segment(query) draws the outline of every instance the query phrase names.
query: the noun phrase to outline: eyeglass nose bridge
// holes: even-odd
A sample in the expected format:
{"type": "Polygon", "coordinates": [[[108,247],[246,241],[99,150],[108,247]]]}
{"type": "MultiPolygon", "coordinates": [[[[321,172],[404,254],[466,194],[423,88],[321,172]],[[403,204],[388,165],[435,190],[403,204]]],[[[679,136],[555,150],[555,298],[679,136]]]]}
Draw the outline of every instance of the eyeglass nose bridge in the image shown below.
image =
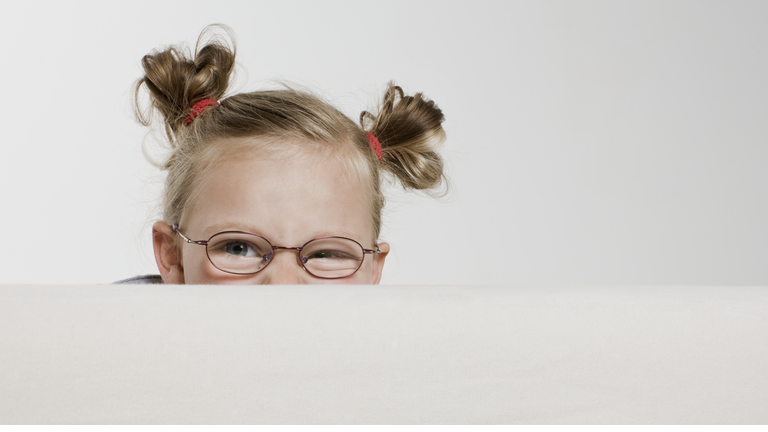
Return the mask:
{"type": "Polygon", "coordinates": [[[264,261],[268,263],[271,262],[272,258],[274,255],[274,251],[281,249],[286,250],[294,250],[298,252],[298,256],[300,261],[302,265],[307,263],[308,259],[301,254],[303,247],[292,247],[276,246],[272,245],[271,247],[273,251],[273,253],[268,254],[263,257],[264,261]]]}

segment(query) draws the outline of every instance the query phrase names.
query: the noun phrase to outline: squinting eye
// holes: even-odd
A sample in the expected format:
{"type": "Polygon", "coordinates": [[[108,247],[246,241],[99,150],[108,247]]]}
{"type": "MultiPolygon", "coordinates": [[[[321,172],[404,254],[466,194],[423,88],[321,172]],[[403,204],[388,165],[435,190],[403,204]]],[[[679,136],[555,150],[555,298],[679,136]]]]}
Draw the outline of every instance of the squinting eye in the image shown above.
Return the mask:
{"type": "Polygon", "coordinates": [[[251,257],[257,256],[256,251],[249,244],[241,242],[231,242],[225,245],[224,250],[226,253],[238,256],[251,257]]]}
{"type": "Polygon", "coordinates": [[[343,251],[331,250],[318,250],[307,256],[307,259],[356,259],[356,257],[352,256],[347,253],[343,251]]]}

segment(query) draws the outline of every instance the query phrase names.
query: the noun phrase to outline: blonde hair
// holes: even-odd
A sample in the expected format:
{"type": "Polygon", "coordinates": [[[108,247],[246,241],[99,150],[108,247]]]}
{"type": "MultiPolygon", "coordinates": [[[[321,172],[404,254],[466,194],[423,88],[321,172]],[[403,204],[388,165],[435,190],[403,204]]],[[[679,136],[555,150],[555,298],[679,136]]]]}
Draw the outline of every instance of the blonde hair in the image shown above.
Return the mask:
{"type": "Polygon", "coordinates": [[[196,103],[206,99],[222,99],[227,92],[235,66],[235,46],[231,30],[225,25],[211,25],[200,34],[193,55],[177,45],[152,52],[141,59],[144,75],[135,84],[135,114],[141,125],[150,126],[153,113],[160,113],[171,152],[161,166],[167,173],[162,203],[163,219],[169,224],[180,223],[192,203],[203,176],[216,162],[244,151],[273,153],[287,151],[285,140],[304,142],[309,146],[336,152],[368,186],[375,241],[381,232],[381,214],[385,201],[381,188],[382,172],[391,173],[406,189],[435,190],[444,183],[443,160],[435,150],[446,137],[441,125],[445,118],[436,104],[419,93],[408,97],[399,86],[389,83],[379,108],[373,113],[366,111],[361,113],[359,126],[338,110],[311,93],[290,88],[234,94],[220,101],[220,106],[208,107],[186,127],[184,121],[196,103]],[[382,160],[378,160],[371,148],[365,130],[377,137],[382,147],[382,160]],[[148,89],[150,100],[149,110],[142,110],[140,99],[142,88],[148,89]],[[259,138],[252,140],[233,140],[229,138],[259,138]]]}

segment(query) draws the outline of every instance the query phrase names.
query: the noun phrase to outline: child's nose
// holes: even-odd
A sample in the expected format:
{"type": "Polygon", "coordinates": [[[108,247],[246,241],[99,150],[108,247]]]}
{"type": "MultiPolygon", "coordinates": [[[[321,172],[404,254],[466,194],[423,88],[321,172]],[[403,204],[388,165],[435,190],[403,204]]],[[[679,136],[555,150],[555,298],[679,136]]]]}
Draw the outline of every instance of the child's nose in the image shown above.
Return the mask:
{"type": "Polygon", "coordinates": [[[301,266],[298,261],[297,252],[293,250],[276,250],[272,259],[268,266],[262,271],[266,273],[266,284],[289,285],[304,284],[303,280],[306,272],[301,266]]]}

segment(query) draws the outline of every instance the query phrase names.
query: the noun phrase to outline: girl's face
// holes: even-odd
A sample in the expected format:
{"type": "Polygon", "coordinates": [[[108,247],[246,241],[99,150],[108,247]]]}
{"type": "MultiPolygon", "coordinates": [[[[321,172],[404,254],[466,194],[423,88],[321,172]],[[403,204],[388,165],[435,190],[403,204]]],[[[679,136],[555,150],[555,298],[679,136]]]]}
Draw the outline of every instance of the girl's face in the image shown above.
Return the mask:
{"type": "MultiPolygon", "coordinates": [[[[215,234],[224,231],[244,231],[261,235],[275,246],[298,247],[315,238],[327,236],[340,236],[355,240],[366,249],[375,249],[370,211],[363,185],[347,183],[340,161],[329,155],[316,158],[247,158],[225,160],[218,163],[203,178],[200,190],[179,230],[191,240],[207,240],[215,234]]],[[[390,248],[386,243],[380,243],[381,254],[366,254],[358,271],[352,275],[341,279],[323,279],[312,276],[299,264],[296,250],[276,249],[269,265],[258,273],[247,275],[229,274],[214,267],[207,257],[205,246],[183,242],[179,254],[176,235],[166,223],[157,222],[152,230],[156,260],[165,283],[188,284],[379,284],[385,258],[390,248]]]]}

